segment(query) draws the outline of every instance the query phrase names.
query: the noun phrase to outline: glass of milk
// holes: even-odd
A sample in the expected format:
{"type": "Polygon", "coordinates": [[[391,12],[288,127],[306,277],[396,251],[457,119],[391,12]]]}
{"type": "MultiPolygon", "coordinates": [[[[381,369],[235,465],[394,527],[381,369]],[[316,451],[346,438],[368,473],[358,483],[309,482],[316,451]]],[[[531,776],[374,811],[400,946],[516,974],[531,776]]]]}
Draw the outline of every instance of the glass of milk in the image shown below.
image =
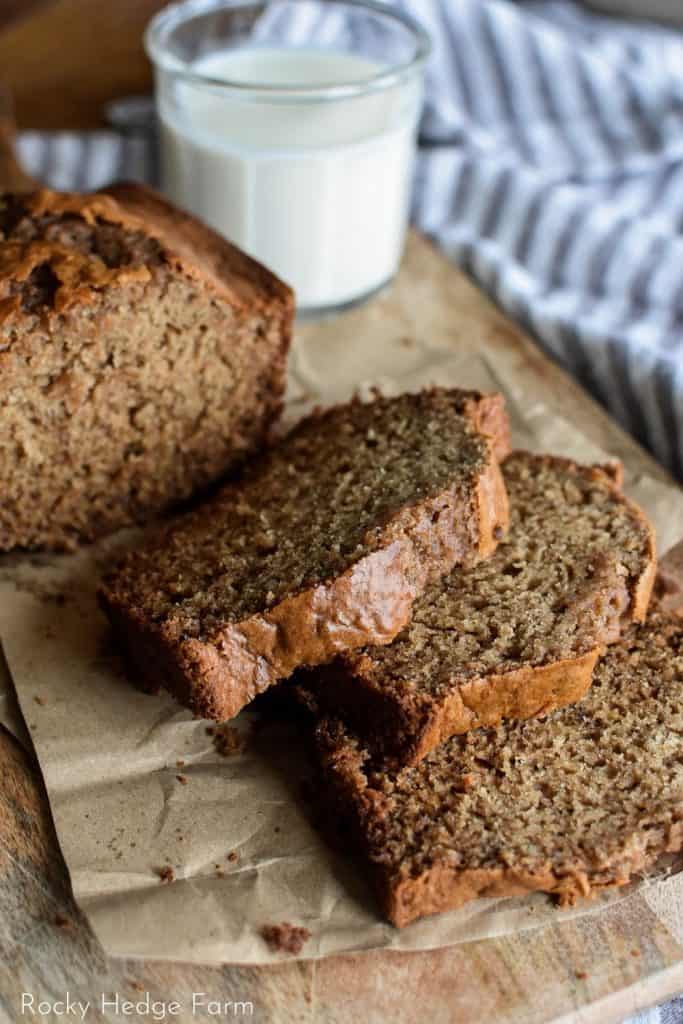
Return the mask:
{"type": "Polygon", "coordinates": [[[175,203],[198,216],[294,286],[300,314],[317,315],[338,310],[368,297],[391,281],[399,265],[407,223],[416,129],[421,106],[423,70],[430,46],[425,32],[412,19],[385,4],[355,0],[187,0],[164,9],[151,23],[146,34],[147,50],[154,64],[161,139],[162,188],[175,203]]]}

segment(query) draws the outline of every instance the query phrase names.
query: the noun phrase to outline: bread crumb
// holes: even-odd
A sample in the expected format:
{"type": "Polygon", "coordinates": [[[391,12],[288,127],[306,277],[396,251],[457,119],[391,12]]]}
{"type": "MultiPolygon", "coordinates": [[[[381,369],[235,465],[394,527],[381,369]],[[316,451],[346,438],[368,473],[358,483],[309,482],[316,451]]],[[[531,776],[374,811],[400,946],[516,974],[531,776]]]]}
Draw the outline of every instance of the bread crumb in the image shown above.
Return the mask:
{"type": "Polygon", "coordinates": [[[159,877],[162,883],[171,883],[175,881],[175,872],[171,866],[166,865],[155,869],[156,873],[159,877]]]}
{"type": "Polygon", "coordinates": [[[233,863],[237,862],[238,858],[238,856],[237,852],[233,850],[227,856],[227,860],[232,863],[233,863]]]}
{"type": "Polygon", "coordinates": [[[272,951],[296,955],[300,953],[304,945],[310,937],[310,931],[304,927],[293,925],[287,922],[276,924],[263,925],[260,935],[272,951]]]}
{"type": "Polygon", "coordinates": [[[70,929],[72,926],[72,921],[68,917],[63,914],[58,912],[55,916],[54,923],[58,928],[65,929],[70,929]]]}
{"type": "Polygon", "coordinates": [[[130,987],[139,992],[145,992],[145,987],[142,981],[132,979],[128,979],[128,984],[129,982],[130,987]]]}
{"type": "Polygon", "coordinates": [[[43,707],[46,703],[46,701],[44,697],[35,694],[34,699],[35,703],[43,707]]]}
{"type": "Polygon", "coordinates": [[[578,980],[582,980],[586,979],[588,976],[587,972],[582,971],[578,971],[574,973],[576,974],[575,975],[578,980]]]}
{"type": "Polygon", "coordinates": [[[176,780],[183,785],[187,785],[189,780],[188,780],[187,776],[180,774],[176,776],[176,780]]]}
{"type": "Polygon", "coordinates": [[[241,752],[244,747],[244,739],[239,730],[232,726],[226,724],[220,726],[214,730],[214,747],[217,753],[225,758],[241,752]]]}

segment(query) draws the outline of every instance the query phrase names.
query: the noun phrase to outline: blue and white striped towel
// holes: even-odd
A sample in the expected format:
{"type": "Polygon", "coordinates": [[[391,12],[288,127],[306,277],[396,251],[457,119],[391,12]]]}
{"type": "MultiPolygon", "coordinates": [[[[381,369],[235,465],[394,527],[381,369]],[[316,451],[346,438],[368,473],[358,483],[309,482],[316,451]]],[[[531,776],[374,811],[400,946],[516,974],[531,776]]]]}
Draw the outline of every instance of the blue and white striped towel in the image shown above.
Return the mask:
{"type": "MultiPolygon", "coordinates": [[[[430,30],[436,47],[427,74],[427,93],[412,208],[413,219],[507,311],[518,320],[642,442],[683,480],[683,34],[669,28],[600,18],[565,0],[516,3],[506,0],[395,0],[395,4],[419,18],[430,30]]],[[[19,150],[29,170],[57,187],[93,188],[117,176],[154,179],[154,159],[150,139],[100,134],[89,138],[24,136],[19,150]]]]}

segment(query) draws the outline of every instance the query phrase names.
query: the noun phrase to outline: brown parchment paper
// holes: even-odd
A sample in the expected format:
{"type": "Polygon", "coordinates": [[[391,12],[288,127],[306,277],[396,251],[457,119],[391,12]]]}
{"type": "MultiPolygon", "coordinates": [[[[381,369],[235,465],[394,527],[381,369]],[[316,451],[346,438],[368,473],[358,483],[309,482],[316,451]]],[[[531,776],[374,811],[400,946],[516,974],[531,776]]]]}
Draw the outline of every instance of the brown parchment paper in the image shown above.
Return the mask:
{"type": "MultiPolygon", "coordinates": [[[[9,557],[0,563],[0,635],[21,707],[42,768],[60,842],[77,898],[108,954],[205,962],[267,963],[276,958],[258,935],[263,924],[285,921],[304,925],[312,932],[301,956],[311,957],[364,948],[425,949],[538,927],[553,917],[595,913],[614,900],[629,899],[630,888],[561,913],[544,896],[480,900],[398,931],[381,921],[368,888],[351,863],[329,851],[310,824],[300,785],[311,772],[294,727],[286,724],[256,728],[257,716],[247,710],[230,726],[238,730],[242,749],[224,757],[206,726],[165,696],[150,697],[135,690],[126,676],[94,597],[100,571],[114,555],[141,535],[129,532],[72,556],[9,557]],[[158,873],[171,867],[174,881],[162,883],[158,873]]],[[[398,340],[373,347],[345,339],[343,349],[299,339],[292,354],[287,419],[291,422],[317,403],[328,403],[379,386],[387,395],[435,383],[503,390],[507,396],[515,445],[568,455],[583,461],[601,461],[607,457],[537,396],[527,394],[524,379],[500,356],[463,356],[428,342],[407,346],[398,340]]],[[[683,522],[683,497],[677,489],[642,476],[626,480],[626,491],[643,505],[657,525],[661,552],[679,539],[683,522]]],[[[661,869],[646,880],[649,905],[661,916],[683,900],[683,874],[663,879],[661,869]]],[[[12,726],[9,698],[4,698],[0,670],[0,718],[12,726]]]]}

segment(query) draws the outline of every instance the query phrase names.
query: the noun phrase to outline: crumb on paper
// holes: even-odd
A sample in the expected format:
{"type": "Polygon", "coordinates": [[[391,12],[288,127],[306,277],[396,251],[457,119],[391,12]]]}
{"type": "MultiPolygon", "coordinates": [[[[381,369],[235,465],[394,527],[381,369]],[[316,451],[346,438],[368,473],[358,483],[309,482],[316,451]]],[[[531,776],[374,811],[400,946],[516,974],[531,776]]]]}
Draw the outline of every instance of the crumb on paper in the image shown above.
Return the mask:
{"type": "Polygon", "coordinates": [[[227,856],[227,860],[232,863],[236,863],[238,859],[238,855],[236,851],[232,850],[227,856]]]}
{"type": "Polygon", "coordinates": [[[631,951],[631,956],[635,958],[636,958],[640,956],[640,951],[636,949],[635,949],[631,951]]]}
{"type": "Polygon", "coordinates": [[[159,877],[162,884],[168,884],[175,881],[175,873],[173,869],[170,865],[166,865],[155,869],[156,873],[159,877]]]}
{"type": "Polygon", "coordinates": [[[144,992],[145,988],[144,983],[136,979],[128,979],[128,984],[129,982],[130,987],[139,992],[144,992]]]}
{"type": "Polygon", "coordinates": [[[264,925],[259,933],[272,952],[280,952],[295,955],[299,954],[310,937],[310,932],[307,928],[286,922],[264,925]]]}
{"type": "Polygon", "coordinates": [[[583,971],[578,971],[574,973],[576,974],[575,975],[578,980],[585,980],[588,976],[587,972],[583,971]]]}
{"type": "Polygon", "coordinates": [[[59,912],[55,915],[54,922],[55,926],[61,929],[67,930],[72,927],[72,923],[71,919],[59,912]]]}
{"type": "Polygon", "coordinates": [[[244,738],[238,729],[233,726],[225,724],[214,729],[213,734],[213,741],[216,752],[223,757],[228,757],[240,753],[244,746],[244,738]]]}
{"type": "Polygon", "coordinates": [[[183,785],[187,785],[189,780],[187,776],[182,774],[178,774],[180,775],[176,775],[176,778],[179,783],[183,785]]]}
{"type": "Polygon", "coordinates": [[[39,695],[34,695],[34,699],[35,703],[41,706],[45,706],[46,702],[45,698],[39,695]]]}

